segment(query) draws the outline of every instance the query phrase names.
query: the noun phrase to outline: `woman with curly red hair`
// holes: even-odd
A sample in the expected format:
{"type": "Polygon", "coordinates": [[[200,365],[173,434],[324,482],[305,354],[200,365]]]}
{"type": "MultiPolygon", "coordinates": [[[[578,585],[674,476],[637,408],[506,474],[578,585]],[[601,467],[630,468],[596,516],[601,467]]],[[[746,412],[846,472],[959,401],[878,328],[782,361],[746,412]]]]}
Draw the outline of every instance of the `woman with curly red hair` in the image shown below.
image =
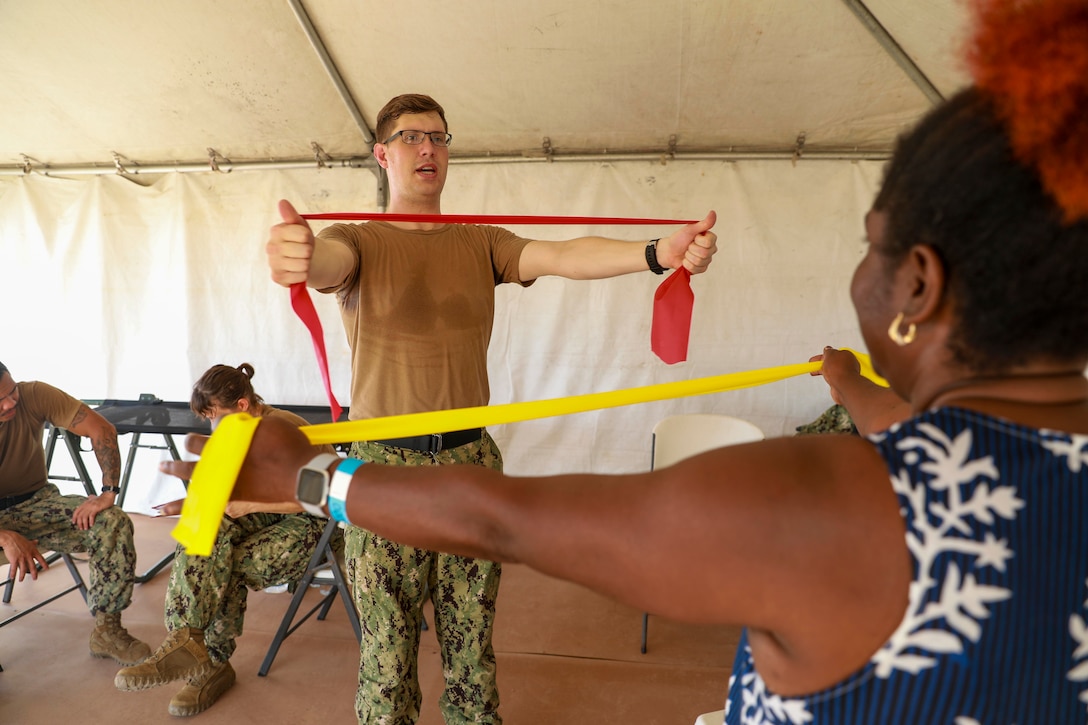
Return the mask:
{"type": "MultiPolygon", "coordinates": [[[[869,246],[850,287],[859,322],[875,367],[910,408],[905,419],[871,435],[790,437],[719,449],[646,474],[514,478],[476,467],[333,469],[333,515],[405,544],[494,560],[521,562],[619,598],[637,608],[684,620],[747,625],[729,687],[725,723],[832,725],[852,723],[978,725],[1088,721],[1088,301],[1088,4],[1083,0],[975,0],[979,29],[970,55],[977,83],[935,110],[900,140],[866,224],[869,246]]],[[[267,420],[259,426],[233,494],[246,499],[288,500],[314,450],[296,429],[267,420]]],[[[822,373],[853,414],[864,413],[872,393],[849,353],[827,349],[822,373]]],[[[164,469],[184,477],[192,466],[173,462],[164,469]]]]}

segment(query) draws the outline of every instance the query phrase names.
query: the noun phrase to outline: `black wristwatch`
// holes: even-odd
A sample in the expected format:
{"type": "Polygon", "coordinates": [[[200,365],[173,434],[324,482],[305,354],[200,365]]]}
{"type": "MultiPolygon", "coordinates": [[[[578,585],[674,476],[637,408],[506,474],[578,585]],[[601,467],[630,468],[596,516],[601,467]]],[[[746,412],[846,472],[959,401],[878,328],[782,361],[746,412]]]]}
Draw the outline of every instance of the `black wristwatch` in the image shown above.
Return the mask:
{"type": "Polygon", "coordinates": [[[318,455],[299,470],[297,479],[296,492],[296,499],[307,512],[318,517],[328,518],[328,514],[323,509],[327,502],[330,480],[329,468],[335,462],[340,460],[339,455],[328,453],[323,453],[318,455]]]}
{"type": "Polygon", "coordinates": [[[101,493],[106,494],[111,492],[115,494],[121,494],[121,489],[119,486],[103,485],[101,489],[101,493]]]}
{"type": "Polygon", "coordinates": [[[659,239],[652,239],[647,245],[645,249],[645,258],[649,268],[654,274],[660,275],[664,273],[665,269],[660,264],[657,257],[656,246],[659,239]]]}

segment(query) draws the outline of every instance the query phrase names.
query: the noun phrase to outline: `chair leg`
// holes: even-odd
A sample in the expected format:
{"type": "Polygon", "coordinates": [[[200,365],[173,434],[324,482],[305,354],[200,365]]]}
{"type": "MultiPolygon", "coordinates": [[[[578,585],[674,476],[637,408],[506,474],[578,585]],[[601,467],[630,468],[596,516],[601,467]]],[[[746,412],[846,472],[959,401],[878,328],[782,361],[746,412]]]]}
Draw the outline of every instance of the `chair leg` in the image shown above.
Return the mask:
{"type": "MultiPolygon", "coordinates": [[[[258,672],[259,676],[265,677],[283,641],[294,629],[293,620],[318,566],[320,566],[323,559],[336,522],[330,519],[307,565],[307,569],[299,582],[266,655],[258,672]]],[[[298,626],[316,610],[312,610],[299,622],[294,626],[298,626]]]]}
{"type": "Polygon", "coordinates": [[[643,612],[642,627],[641,653],[645,654],[647,650],[647,641],[648,619],[648,613],[643,612]]]}
{"type": "MultiPolygon", "coordinates": [[[[258,671],[259,676],[265,677],[283,641],[293,630],[292,624],[296,613],[307,590],[312,576],[312,572],[308,572],[299,583],[286,612],[275,635],[268,651],[258,671]]],[[[303,620],[313,613],[312,610],[303,620]]]]}
{"type": "MultiPolygon", "coordinates": [[[[343,603],[357,640],[361,642],[362,637],[361,626],[352,594],[330,544],[327,548],[326,560],[333,575],[333,589],[330,594],[337,593],[343,603]]],[[[331,597],[325,609],[326,613],[331,603],[331,597]]]]}
{"type": "MultiPolygon", "coordinates": [[[[10,567],[9,569],[9,575],[7,579],[2,582],[4,586],[4,591],[2,601],[6,604],[10,603],[11,598],[15,581],[14,577],[10,575],[10,567]]],[[[45,558],[46,564],[52,564],[61,557],[61,554],[54,552],[49,552],[45,558]]],[[[43,570],[43,566],[35,561],[34,565],[39,573],[43,570]]],[[[8,563],[5,556],[4,563],[8,563]]]]}
{"type": "Polygon", "coordinates": [[[328,613],[331,608],[333,603],[337,597],[337,587],[334,585],[325,596],[319,609],[317,617],[318,621],[323,621],[327,618],[328,613]]]}
{"type": "MultiPolygon", "coordinates": [[[[35,611],[73,591],[79,591],[85,602],[87,598],[87,588],[81,575],[70,555],[56,552],[52,552],[46,558],[47,562],[51,563],[59,558],[63,559],[73,579],[73,584],[53,595],[28,607],[17,613],[0,621],[0,627],[7,625],[35,611]]],[[[5,587],[5,604],[10,600],[10,591],[15,579],[9,578],[5,587]]]]}
{"type": "Polygon", "coordinates": [[[423,596],[420,604],[421,616],[421,623],[420,627],[421,631],[428,631],[428,624],[426,618],[422,613],[422,608],[428,598],[431,598],[429,587],[425,583],[423,596]]]}
{"type": "Polygon", "coordinates": [[[86,585],[74,561],[69,554],[64,553],[61,556],[75,582],[75,587],[80,593],[86,603],[88,599],[88,593],[86,585]]]}
{"type": "Polygon", "coordinates": [[[319,619],[323,619],[327,613],[333,599],[339,594],[344,603],[357,640],[361,641],[362,633],[355,606],[329,541],[337,526],[337,521],[330,520],[326,527],[318,544],[308,563],[306,572],[299,582],[274,638],[258,672],[258,676],[266,676],[284,640],[316,612],[320,611],[319,619]],[[334,585],[328,594],[295,622],[295,617],[317,569],[325,565],[329,565],[334,577],[334,585]]]}

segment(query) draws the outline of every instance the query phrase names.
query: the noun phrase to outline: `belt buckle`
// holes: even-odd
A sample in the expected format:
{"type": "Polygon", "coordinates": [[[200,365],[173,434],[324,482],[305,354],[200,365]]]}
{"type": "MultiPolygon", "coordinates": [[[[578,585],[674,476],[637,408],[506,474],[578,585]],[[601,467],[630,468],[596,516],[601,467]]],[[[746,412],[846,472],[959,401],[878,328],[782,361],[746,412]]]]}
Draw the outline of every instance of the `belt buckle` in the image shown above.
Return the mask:
{"type": "Polygon", "coordinates": [[[430,444],[428,449],[428,453],[435,455],[443,450],[443,434],[439,433],[429,434],[430,444]]]}

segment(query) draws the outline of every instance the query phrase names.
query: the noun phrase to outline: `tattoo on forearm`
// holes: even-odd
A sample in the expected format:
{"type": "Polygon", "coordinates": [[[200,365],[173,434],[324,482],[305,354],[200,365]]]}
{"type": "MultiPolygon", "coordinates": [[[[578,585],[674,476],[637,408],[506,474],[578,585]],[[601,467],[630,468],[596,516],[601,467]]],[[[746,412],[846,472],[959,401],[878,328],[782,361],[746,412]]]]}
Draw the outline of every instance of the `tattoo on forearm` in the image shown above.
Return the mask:
{"type": "Polygon", "coordinates": [[[104,485],[117,486],[120,478],[120,458],[118,442],[116,436],[102,437],[92,440],[92,446],[102,472],[104,485]]]}

